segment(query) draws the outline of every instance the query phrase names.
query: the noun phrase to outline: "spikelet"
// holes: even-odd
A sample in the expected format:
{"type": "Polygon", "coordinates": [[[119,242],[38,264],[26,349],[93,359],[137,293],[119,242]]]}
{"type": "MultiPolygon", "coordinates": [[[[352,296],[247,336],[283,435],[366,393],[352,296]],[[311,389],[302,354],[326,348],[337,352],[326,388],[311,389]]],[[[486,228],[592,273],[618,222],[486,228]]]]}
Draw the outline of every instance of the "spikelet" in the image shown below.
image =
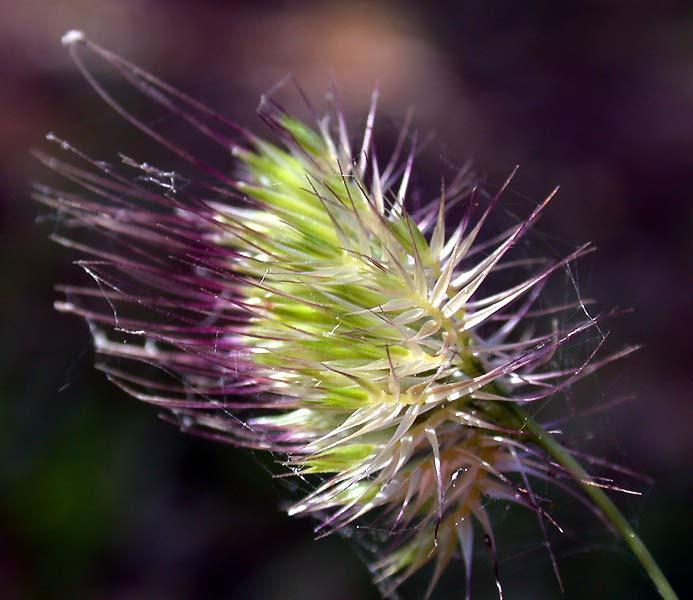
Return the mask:
{"type": "Polygon", "coordinates": [[[434,562],[429,594],[447,565],[456,557],[465,564],[468,594],[475,532],[481,533],[495,557],[494,533],[485,506],[490,497],[535,511],[545,536],[546,522],[556,525],[532,489],[530,479],[581,488],[607,519],[613,520],[599,479],[591,477],[521,409],[523,405],[543,400],[634,348],[559,371],[550,365],[556,352],[603,317],[589,317],[568,328],[534,332],[524,321],[575,307],[535,308],[546,278],[592,250],[588,244],[557,261],[509,261],[508,256],[555,195],[555,190],[528,215],[489,244],[478,237],[515,171],[491,199],[479,194],[467,169],[442,187],[439,197],[415,211],[409,210],[408,193],[417,140],[405,127],[388,162],[378,163],[372,136],[378,95],[374,93],[363,136],[355,144],[338,109],[310,127],[290,116],[270,98],[264,98],[258,112],[281,143],[266,142],[74,31],[63,38],[80,70],[102,98],[126,119],[200,172],[193,180],[124,158],[124,167],[135,171],[135,177],[93,160],[51,135],[84,166],[40,154],[42,162],[82,188],[78,194],[38,186],[35,198],[60,212],[67,236],[56,239],[85,256],[78,262],[96,284],[91,287],[62,286],[65,297],[56,308],[81,316],[90,324],[101,371],[131,396],[169,410],[167,418],[192,434],[274,453],[288,470],[314,487],[288,509],[290,514],[315,516],[319,536],[342,531],[366,520],[390,532],[384,550],[370,568],[384,595],[393,595],[401,583],[429,562],[434,562]],[[105,61],[137,89],[235,156],[235,175],[215,169],[132,115],[112,98],[86,67],[81,54],[87,49],[105,61]],[[486,282],[502,269],[526,273],[529,264],[538,269],[500,292],[484,292],[486,282]],[[453,206],[461,207],[462,219],[450,222],[453,206]]]}

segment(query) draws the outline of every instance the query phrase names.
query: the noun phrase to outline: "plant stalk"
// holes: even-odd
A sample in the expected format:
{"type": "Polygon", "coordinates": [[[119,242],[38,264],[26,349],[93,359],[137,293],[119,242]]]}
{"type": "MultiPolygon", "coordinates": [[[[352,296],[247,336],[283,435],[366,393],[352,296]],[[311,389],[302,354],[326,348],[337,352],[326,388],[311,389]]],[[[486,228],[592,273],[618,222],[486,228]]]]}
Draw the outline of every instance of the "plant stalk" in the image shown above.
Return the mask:
{"type": "Polygon", "coordinates": [[[546,431],[521,408],[513,403],[509,402],[502,404],[513,420],[513,426],[527,433],[534,441],[538,445],[562,466],[569,470],[582,487],[584,491],[600,509],[606,519],[620,534],[637,558],[653,582],[662,598],[666,600],[678,600],[678,597],[650,552],[633,528],[602,488],[591,484],[591,477],[578,461],[551,434],[546,431]]]}

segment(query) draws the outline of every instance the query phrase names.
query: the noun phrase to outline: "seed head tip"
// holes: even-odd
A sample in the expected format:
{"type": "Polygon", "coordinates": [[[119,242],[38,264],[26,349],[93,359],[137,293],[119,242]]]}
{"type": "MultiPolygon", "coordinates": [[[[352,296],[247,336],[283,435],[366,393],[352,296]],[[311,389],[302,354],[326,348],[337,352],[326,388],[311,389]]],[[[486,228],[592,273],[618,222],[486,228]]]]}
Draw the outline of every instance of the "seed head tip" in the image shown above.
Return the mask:
{"type": "Polygon", "coordinates": [[[82,31],[73,29],[68,31],[62,36],[61,41],[62,45],[68,47],[76,43],[80,43],[86,41],[86,36],[82,31]]]}

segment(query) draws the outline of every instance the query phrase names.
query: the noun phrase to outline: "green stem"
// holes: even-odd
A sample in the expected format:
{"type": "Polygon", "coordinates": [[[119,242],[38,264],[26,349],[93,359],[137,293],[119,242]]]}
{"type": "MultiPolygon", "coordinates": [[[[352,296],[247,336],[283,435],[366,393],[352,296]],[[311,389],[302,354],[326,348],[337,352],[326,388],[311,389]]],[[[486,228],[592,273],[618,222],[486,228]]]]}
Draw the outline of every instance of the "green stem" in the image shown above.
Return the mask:
{"type": "Polygon", "coordinates": [[[605,517],[620,534],[636,556],[655,585],[661,597],[667,600],[678,600],[678,597],[648,549],[627,520],[604,491],[591,483],[592,479],[579,462],[552,435],[547,432],[521,408],[509,402],[502,405],[513,415],[514,426],[527,432],[535,442],[562,466],[571,472],[587,494],[600,509],[605,517]]]}

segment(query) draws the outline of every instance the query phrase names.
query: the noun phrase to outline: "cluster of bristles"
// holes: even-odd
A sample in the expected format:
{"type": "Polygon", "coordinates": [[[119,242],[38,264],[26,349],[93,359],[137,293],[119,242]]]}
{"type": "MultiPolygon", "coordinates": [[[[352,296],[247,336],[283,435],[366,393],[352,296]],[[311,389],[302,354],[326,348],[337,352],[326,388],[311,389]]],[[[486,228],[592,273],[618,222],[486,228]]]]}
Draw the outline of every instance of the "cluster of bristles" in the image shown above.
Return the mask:
{"type": "Polygon", "coordinates": [[[524,432],[513,408],[552,396],[615,356],[564,370],[551,368],[553,355],[566,342],[597,322],[586,314],[582,323],[541,333],[523,329],[524,320],[576,307],[536,308],[546,278],[590,250],[586,245],[557,262],[508,260],[508,254],[537,219],[553,193],[524,220],[489,241],[479,242],[480,231],[513,175],[491,199],[480,195],[466,169],[443,187],[438,197],[415,211],[408,211],[407,194],[417,141],[404,127],[387,164],[378,163],[372,139],[377,93],[373,98],[364,133],[355,146],[338,109],[311,128],[291,117],[270,99],[263,100],[259,113],[280,138],[281,146],[256,137],[119,57],[79,37],[68,40],[74,58],[98,93],[127,119],[199,169],[211,183],[193,182],[124,158],[126,167],[137,169],[135,177],[90,159],[62,141],[63,147],[86,163],[86,169],[43,156],[45,163],[81,187],[76,193],[38,187],[36,198],[60,212],[62,229],[87,231],[86,238],[73,233],[58,240],[88,256],[79,263],[95,282],[95,287],[63,287],[66,297],[57,308],[83,316],[92,328],[96,348],[109,379],[137,398],[171,410],[169,418],[187,431],[240,446],[267,450],[315,488],[289,508],[290,514],[317,516],[319,535],[339,531],[353,523],[366,523],[390,532],[381,557],[371,568],[386,594],[432,559],[436,561],[429,590],[455,555],[463,559],[469,583],[474,529],[479,527],[494,555],[494,537],[485,506],[491,497],[535,510],[542,526],[551,519],[530,486],[530,478],[570,483],[574,474],[550,461],[524,432]],[[240,168],[232,175],[207,165],[130,114],[107,93],[85,67],[79,52],[86,47],[104,59],[135,87],[233,154],[240,168]],[[527,272],[528,265],[538,265],[538,271],[501,292],[483,293],[485,281],[500,268],[527,272]]]}

